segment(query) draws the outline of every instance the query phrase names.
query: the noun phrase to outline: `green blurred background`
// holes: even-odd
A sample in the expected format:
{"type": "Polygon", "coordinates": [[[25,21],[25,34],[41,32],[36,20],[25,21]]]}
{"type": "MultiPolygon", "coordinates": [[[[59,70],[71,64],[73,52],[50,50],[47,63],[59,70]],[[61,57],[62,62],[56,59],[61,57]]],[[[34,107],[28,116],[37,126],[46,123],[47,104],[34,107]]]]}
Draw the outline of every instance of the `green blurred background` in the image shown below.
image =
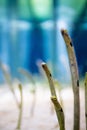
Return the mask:
{"type": "MultiPolygon", "coordinates": [[[[38,67],[36,66],[42,61],[46,61],[49,66],[55,78],[59,79],[59,81],[69,82],[70,80],[70,72],[67,54],[65,45],[60,33],[60,29],[64,28],[68,30],[73,40],[73,42],[75,49],[80,76],[82,78],[87,70],[87,16],[87,0],[0,0],[0,61],[8,66],[11,72],[12,77],[15,78],[15,77],[20,78],[20,74],[19,74],[18,70],[20,67],[30,71],[33,75],[35,75],[40,76],[40,72],[38,67]]],[[[2,70],[0,68],[0,82],[4,81],[2,70]]]]}

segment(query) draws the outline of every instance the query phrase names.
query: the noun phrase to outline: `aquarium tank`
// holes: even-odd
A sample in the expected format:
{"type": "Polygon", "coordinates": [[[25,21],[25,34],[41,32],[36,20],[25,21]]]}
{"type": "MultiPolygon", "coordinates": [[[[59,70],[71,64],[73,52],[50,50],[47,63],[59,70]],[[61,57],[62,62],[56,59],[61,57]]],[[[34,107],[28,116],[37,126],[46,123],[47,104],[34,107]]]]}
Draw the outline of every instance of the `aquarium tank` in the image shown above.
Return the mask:
{"type": "MultiPolygon", "coordinates": [[[[54,77],[60,81],[61,82],[70,82],[70,74],[69,63],[66,48],[64,42],[60,33],[60,30],[63,28],[67,29],[73,40],[77,60],[79,68],[79,71],[81,78],[83,77],[85,72],[87,69],[87,62],[86,57],[87,53],[86,48],[87,36],[86,38],[87,32],[87,7],[86,9],[87,1],[85,0],[76,0],[78,1],[73,0],[69,1],[70,0],[17,0],[13,1],[9,0],[0,0],[0,62],[1,62],[6,65],[10,72],[14,80],[16,77],[20,79],[21,77],[18,71],[19,68],[23,68],[29,71],[35,76],[39,76],[41,75],[40,68],[38,68],[38,64],[42,61],[44,61],[49,65],[54,77]]],[[[1,69],[0,72],[0,82],[3,82],[3,75],[1,69]]]]}

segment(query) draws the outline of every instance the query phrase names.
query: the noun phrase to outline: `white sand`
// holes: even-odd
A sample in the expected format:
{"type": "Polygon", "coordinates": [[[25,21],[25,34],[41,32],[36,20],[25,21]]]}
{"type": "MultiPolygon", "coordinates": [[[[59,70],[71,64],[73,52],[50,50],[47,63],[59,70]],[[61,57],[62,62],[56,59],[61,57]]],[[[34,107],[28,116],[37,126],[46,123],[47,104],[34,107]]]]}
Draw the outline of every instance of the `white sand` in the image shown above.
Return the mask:
{"type": "MultiPolygon", "coordinates": [[[[59,130],[59,126],[57,124],[57,119],[55,113],[52,109],[52,105],[50,99],[50,92],[48,88],[46,89],[38,87],[37,89],[36,98],[36,102],[34,110],[34,113],[32,117],[31,114],[31,110],[33,98],[33,94],[30,93],[28,87],[24,88],[23,89],[23,94],[24,102],[23,107],[24,105],[23,114],[23,118],[21,128],[21,130],[59,130]]],[[[2,87],[4,88],[0,88],[0,130],[15,130],[15,129],[17,125],[18,114],[19,112],[14,100],[13,96],[7,87],[2,87]]],[[[65,115],[65,120],[66,130],[72,130],[73,128],[73,96],[72,89],[63,89],[61,92],[61,94],[63,102],[63,107],[65,115]]],[[[81,130],[85,130],[85,126],[84,101],[84,92],[81,88],[80,94],[81,108],[81,130]]],[[[19,99],[19,94],[17,90],[16,92],[19,99]]]]}

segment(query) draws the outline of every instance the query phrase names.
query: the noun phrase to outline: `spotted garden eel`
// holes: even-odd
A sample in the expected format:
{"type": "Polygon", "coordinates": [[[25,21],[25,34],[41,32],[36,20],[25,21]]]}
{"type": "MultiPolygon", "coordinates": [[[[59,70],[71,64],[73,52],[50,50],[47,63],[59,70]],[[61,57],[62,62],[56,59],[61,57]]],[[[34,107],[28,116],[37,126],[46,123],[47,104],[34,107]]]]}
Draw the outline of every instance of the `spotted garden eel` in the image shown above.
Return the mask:
{"type": "Polygon", "coordinates": [[[77,63],[74,49],[71,39],[68,34],[67,31],[68,30],[61,30],[61,33],[65,42],[68,54],[70,67],[72,82],[74,97],[74,126],[73,130],[79,130],[80,128],[80,107],[79,92],[79,77],[77,63]]]}

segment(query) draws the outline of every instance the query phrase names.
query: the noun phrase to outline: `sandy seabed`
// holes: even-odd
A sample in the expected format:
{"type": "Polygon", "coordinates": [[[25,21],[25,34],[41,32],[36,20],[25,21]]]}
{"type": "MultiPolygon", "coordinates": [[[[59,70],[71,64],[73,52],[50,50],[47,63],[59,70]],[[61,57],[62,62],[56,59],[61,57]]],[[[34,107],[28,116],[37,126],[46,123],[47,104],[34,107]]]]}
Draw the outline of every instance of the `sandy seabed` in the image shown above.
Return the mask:
{"type": "MultiPolygon", "coordinates": [[[[36,96],[36,103],[34,108],[34,112],[31,116],[33,98],[33,94],[29,91],[28,87],[24,87],[26,88],[23,88],[23,114],[22,121],[21,130],[59,130],[59,127],[56,115],[51,103],[50,98],[51,95],[50,94],[49,88],[43,87],[37,87],[36,96]]],[[[0,130],[14,130],[16,129],[18,117],[19,111],[16,105],[12,94],[8,88],[6,87],[1,87],[0,90],[0,130]]],[[[65,116],[65,124],[66,130],[73,130],[73,93],[71,88],[66,88],[61,91],[61,95],[63,102],[63,108],[65,116]]],[[[80,126],[80,130],[85,130],[85,113],[84,108],[85,110],[84,97],[84,91],[81,87],[80,92],[80,99],[81,115],[80,126]]],[[[17,89],[16,92],[19,99],[19,95],[17,89]]]]}

